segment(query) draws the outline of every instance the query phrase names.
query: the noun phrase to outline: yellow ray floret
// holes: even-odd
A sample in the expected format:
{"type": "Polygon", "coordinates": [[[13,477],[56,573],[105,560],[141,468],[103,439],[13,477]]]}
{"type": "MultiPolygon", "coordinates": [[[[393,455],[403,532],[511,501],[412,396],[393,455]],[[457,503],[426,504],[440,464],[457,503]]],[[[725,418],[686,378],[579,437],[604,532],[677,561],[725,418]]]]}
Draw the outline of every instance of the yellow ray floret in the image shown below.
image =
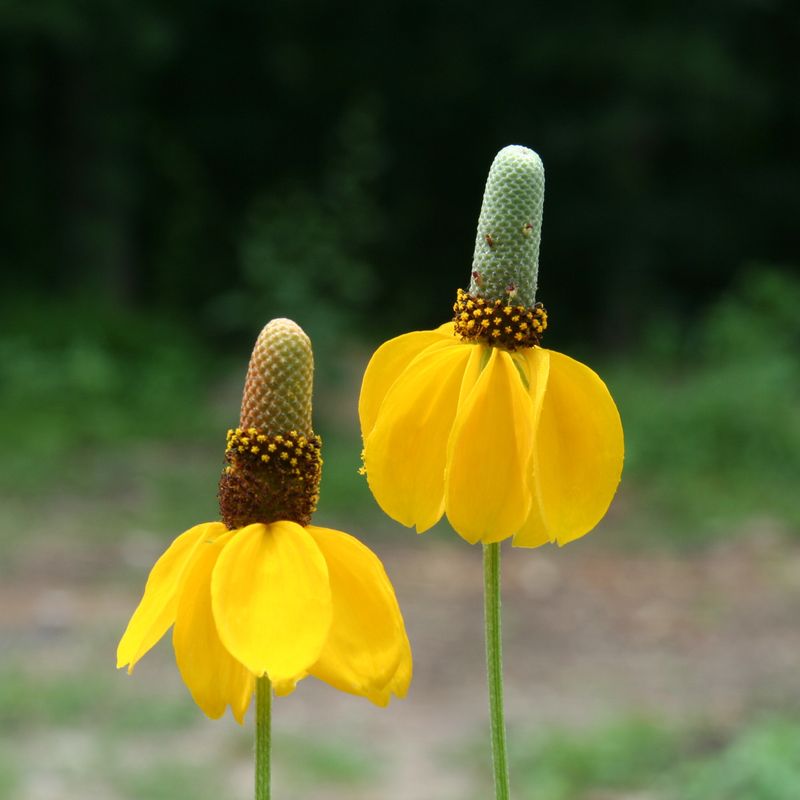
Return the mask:
{"type": "Polygon", "coordinates": [[[142,599],[118,647],[118,667],[132,667],[174,623],[173,643],[180,672],[198,706],[213,719],[221,716],[229,705],[237,721],[242,722],[258,676],[268,675],[278,695],[289,694],[304,677],[313,675],[339,689],[365,697],[379,705],[387,705],[391,695],[404,696],[412,676],[411,653],[394,591],[377,557],[355,538],[339,531],[281,521],[268,524],[256,523],[230,532],[220,522],[196,526],[177,538],[153,567],[142,599]]]}

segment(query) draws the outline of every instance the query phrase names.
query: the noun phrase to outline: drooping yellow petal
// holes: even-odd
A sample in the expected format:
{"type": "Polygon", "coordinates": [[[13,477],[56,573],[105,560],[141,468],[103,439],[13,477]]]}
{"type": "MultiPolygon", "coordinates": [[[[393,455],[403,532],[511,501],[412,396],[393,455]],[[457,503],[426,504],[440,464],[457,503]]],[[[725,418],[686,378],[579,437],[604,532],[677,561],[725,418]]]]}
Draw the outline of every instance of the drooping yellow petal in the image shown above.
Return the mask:
{"type": "Polygon", "coordinates": [[[402,699],[406,696],[413,674],[413,660],[410,645],[407,635],[403,630],[403,654],[395,672],[391,679],[383,689],[378,691],[371,691],[367,696],[370,701],[376,705],[383,707],[388,705],[392,696],[402,699]]]}
{"type": "Polygon", "coordinates": [[[529,514],[523,525],[513,537],[513,546],[518,547],[524,547],[533,548],[546,544],[556,540],[551,538],[546,525],[541,515],[538,499],[533,492],[531,506],[529,514]]]}
{"type": "Polygon", "coordinates": [[[320,549],[305,529],[293,522],[281,521],[267,525],[255,524],[240,529],[219,555],[212,574],[211,587],[213,613],[220,638],[230,654],[258,677],[266,673],[275,684],[298,680],[318,658],[329,632],[332,616],[331,598],[327,566],[320,549]]]}
{"type": "Polygon", "coordinates": [[[489,360],[475,384],[460,406],[447,447],[446,512],[452,527],[469,542],[496,542],[514,534],[527,518],[531,503],[528,475],[533,443],[533,410],[531,398],[509,353],[492,347],[489,360]]]}
{"type": "MultiPolygon", "coordinates": [[[[534,432],[538,430],[544,396],[548,382],[550,362],[550,351],[537,347],[524,351],[523,356],[527,363],[528,391],[532,401],[534,432]]],[[[532,500],[529,514],[523,525],[514,536],[513,541],[514,546],[525,547],[537,547],[552,541],[542,518],[533,472],[535,457],[530,462],[530,480],[532,500]]]]}
{"type": "Polygon", "coordinates": [[[542,520],[550,537],[562,545],[587,533],[598,523],[607,510],[620,480],[624,453],[623,431],[616,406],[605,384],[590,368],[560,353],[550,351],[550,370],[536,437],[533,474],[542,520]]]}
{"type": "Polygon", "coordinates": [[[158,560],[150,572],[142,599],[130,620],[117,649],[117,668],[127,665],[131,673],[136,663],[164,634],[174,622],[181,584],[187,570],[194,559],[197,547],[204,541],[213,539],[227,530],[221,522],[199,524],[177,537],[158,560]]]}
{"type": "Polygon", "coordinates": [[[223,645],[217,633],[211,606],[211,575],[219,554],[236,532],[231,531],[212,542],[201,543],[193,563],[188,569],[178,604],[176,620],[173,632],[173,643],[178,668],[195,701],[208,716],[215,719],[223,716],[226,706],[230,705],[235,718],[242,723],[254,689],[254,677],[243,665],[234,659],[223,645]]]}
{"type": "Polygon", "coordinates": [[[309,525],[306,530],[313,538],[325,557],[328,566],[333,607],[333,621],[328,638],[318,661],[309,669],[311,674],[340,690],[367,697],[380,705],[387,705],[390,691],[404,695],[411,677],[411,657],[402,616],[391,584],[380,561],[374,553],[357,539],[343,532],[309,525]],[[395,680],[400,669],[402,674],[395,680]]]}
{"type": "Polygon", "coordinates": [[[416,525],[417,531],[422,532],[434,525],[441,517],[444,510],[444,472],[447,439],[454,419],[466,366],[476,346],[463,344],[454,339],[446,345],[433,344],[410,365],[387,393],[374,427],[365,442],[364,459],[370,490],[385,513],[406,526],[416,525]]]}
{"type": "Polygon", "coordinates": [[[294,692],[299,682],[306,677],[309,673],[305,671],[294,676],[290,679],[281,680],[272,682],[272,689],[275,695],[279,697],[284,697],[289,695],[294,692]]]}
{"type": "Polygon", "coordinates": [[[358,408],[362,434],[365,440],[373,428],[381,405],[392,385],[412,360],[430,345],[445,338],[447,331],[435,330],[412,332],[392,339],[382,344],[373,355],[366,369],[362,382],[358,408]]]}

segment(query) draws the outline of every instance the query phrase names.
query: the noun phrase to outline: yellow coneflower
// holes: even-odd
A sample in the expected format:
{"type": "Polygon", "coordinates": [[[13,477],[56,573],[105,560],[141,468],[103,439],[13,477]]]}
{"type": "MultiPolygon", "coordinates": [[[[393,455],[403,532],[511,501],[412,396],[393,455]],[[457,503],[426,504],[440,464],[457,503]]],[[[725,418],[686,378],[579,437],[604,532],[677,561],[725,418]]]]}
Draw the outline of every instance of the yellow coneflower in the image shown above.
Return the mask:
{"type": "Polygon", "coordinates": [[[532,548],[549,542],[564,544],[589,532],[606,513],[620,479],[624,449],[620,417],[605,384],[590,368],[562,354],[542,348],[539,342],[548,325],[547,313],[536,297],[544,185],[543,163],[535,152],[515,145],[498,152],[490,170],[480,216],[469,290],[458,290],[451,321],[434,330],[412,332],[388,341],[375,352],[364,374],[359,404],[365,474],[376,500],[390,517],[423,533],[445,515],[453,528],[470,543],[483,542],[486,644],[495,798],[509,800],[509,782],[504,720],[500,610],[500,541],[513,536],[513,545],[532,548]]]}
{"type": "Polygon", "coordinates": [[[623,433],[617,408],[603,381],[588,367],[567,356],[539,346],[549,321],[545,309],[535,301],[544,175],[540,157],[525,147],[507,147],[498,154],[490,172],[480,219],[470,289],[457,291],[453,320],[433,330],[408,333],[386,342],[374,353],[363,378],[359,409],[364,448],[364,467],[371,490],[382,509],[394,519],[423,533],[445,514],[453,528],[469,542],[493,543],[512,536],[516,546],[533,547],[549,542],[566,543],[589,532],[605,514],[619,482],[623,459],[623,433]]]}
{"type": "Polygon", "coordinates": [[[391,695],[404,696],[412,676],[411,652],[394,591],[380,561],[367,547],[346,533],[309,524],[316,506],[321,468],[320,441],[311,428],[312,350],[307,336],[294,322],[280,318],[269,323],[258,337],[248,369],[239,427],[228,432],[224,469],[219,486],[221,521],[199,524],[179,536],[153,566],[141,601],[118,646],[117,665],[130,670],[174,623],[173,642],[178,668],[197,705],[211,718],[220,717],[229,705],[236,720],[242,722],[259,678],[268,679],[278,696],[290,693],[300,679],[312,675],[343,691],[363,696],[379,705],[387,705],[391,695]]]}

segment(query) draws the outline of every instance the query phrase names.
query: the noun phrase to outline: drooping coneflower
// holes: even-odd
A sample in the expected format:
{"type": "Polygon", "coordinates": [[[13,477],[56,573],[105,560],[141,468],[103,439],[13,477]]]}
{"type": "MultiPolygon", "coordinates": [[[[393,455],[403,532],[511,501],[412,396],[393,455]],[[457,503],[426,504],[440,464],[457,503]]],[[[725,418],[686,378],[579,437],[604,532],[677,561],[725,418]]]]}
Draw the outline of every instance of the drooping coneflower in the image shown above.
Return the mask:
{"type": "MultiPolygon", "coordinates": [[[[404,697],[412,675],[411,651],[394,591],[379,559],[351,534],[309,524],[317,503],[321,468],[321,442],[311,428],[313,358],[310,341],[300,327],[288,319],[274,319],[261,331],[248,368],[239,427],[228,431],[224,469],[219,486],[221,521],[201,523],[177,537],[153,566],[142,598],[118,646],[117,665],[132,671],[138,660],[174,625],[173,642],[178,668],[197,705],[211,718],[221,717],[228,705],[240,724],[258,685],[260,730],[268,751],[269,703],[272,688],[278,696],[292,692],[298,682],[310,674],[343,691],[363,696],[379,705],[387,705],[392,694],[404,697]]],[[[262,774],[260,799],[268,796],[268,779],[262,774]]],[[[263,757],[259,768],[268,775],[268,756],[263,757]]]]}

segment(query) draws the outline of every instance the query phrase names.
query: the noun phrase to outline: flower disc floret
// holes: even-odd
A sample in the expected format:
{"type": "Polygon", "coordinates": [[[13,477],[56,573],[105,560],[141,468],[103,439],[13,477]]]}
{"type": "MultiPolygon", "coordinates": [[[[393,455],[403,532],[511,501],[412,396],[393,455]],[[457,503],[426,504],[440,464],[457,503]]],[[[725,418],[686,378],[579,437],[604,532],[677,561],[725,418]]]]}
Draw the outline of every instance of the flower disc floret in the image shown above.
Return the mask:
{"type": "Polygon", "coordinates": [[[456,301],[453,306],[454,316],[454,333],[464,341],[481,342],[511,351],[535,346],[540,344],[542,334],[547,327],[547,313],[540,302],[529,308],[522,305],[512,305],[509,299],[487,299],[458,289],[456,301]]]}
{"type": "Polygon", "coordinates": [[[294,429],[283,433],[271,435],[261,428],[251,427],[228,430],[225,455],[226,466],[220,479],[218,494],[222,519],[229,529],[239,528],[255,522],[268,523],[280,520],[291,520],[303,526],[309,523],[318,502],[322,463],[320,437],[314,434],[305,435],[294,429]]]}

